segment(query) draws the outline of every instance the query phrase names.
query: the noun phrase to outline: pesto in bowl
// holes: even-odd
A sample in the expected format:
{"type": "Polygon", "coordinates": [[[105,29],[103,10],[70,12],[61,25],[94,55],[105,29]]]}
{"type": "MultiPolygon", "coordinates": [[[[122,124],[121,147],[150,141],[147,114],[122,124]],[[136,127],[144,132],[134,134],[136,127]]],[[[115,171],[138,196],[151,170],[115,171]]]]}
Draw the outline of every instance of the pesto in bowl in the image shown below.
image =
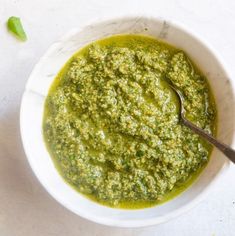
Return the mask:
{"type": "Polygon", "coordinates": [[[57,168],[66,181],[81,193],[98,202],[112,207],[127,208],[142,208],[156,205],[174,197],[188,187],[208,162],[212,147],[180,122],[178,100],[175,94],[164,80],[166,76],[181,90],[185,98],[184,105],[188,119],[208,132],[215,134],[216,122],[216,111],[214,99],[205,76],[194,65],[183,51],[150,37],[138,35],[118,35],[97,41],[80,50],[71,58],[60,72],[53,83],[46,99],[43,126],[43,132],[47,147],[57,168]]]}

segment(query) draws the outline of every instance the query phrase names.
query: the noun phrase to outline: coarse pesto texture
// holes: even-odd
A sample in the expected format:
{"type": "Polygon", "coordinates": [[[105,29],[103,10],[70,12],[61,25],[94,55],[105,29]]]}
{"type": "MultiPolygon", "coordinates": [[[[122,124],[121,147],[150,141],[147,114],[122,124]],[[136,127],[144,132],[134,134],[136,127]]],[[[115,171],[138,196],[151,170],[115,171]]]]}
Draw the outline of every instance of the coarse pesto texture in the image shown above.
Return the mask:
{"type": "Polygon", "coordinates": [[[194,178],[208,162],[211,149],[209,145],[186,127],[182,125],[179,119],[178,99],[164,79],[166,75],[183,93],[185,100],[184,104],[187,118],[210,133],[215,133],[216,108],[206,78],[200,73],[190,61],[184,52],[157,40],[149,37],[137,35],[119,35],[95,42],[87,46],[73,56],[56,78],[46,99],[43,128],[45,140],[50,153],[58,169],[68,183],[75,187],[78,191],[103,204],[114,207],[137,208],[152,206],[169,199],[172,193],[178,194],[189,185],[190,179],[194,178]]]}

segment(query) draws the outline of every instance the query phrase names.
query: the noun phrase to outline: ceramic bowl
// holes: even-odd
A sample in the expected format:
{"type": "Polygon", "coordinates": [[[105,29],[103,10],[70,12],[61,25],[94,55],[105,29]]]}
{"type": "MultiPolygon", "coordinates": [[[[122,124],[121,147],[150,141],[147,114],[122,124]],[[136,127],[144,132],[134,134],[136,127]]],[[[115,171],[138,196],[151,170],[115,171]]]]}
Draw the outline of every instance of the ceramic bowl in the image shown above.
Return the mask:
{"type": "Polygon", "coordinates": [[[27,83],[22,100],[20,119],[21,133],[25,152],[31,167],[38,179],[48,192],[62,205],[78,215],[95,222],[107,225],[123,227],[137,227],[153,225],[166,221],[186,211],[191,208],[200,201],[217,177],[221,176],[230,164],[227,160],[218,150],[214,149],[210,160],[207,166],[194,184],[180,195],[164,204],[150,208],[135,210],[127,210],[110,208],[96,203],[86,198],[77,192],[67,184],[65,182],[56,170],[43,140],[42,129],[42,124],[44,103],[50,86],[60,69],[69,58],[78,50],[85,45],[90,43],[98,39],[117,34],[139,34],[150,35],[161,39],[173,45],[186,51],[191,58],[199,67],[207,77],[214,93],[218,110],[218,138],[226,143],[230,145],[234,145],[234,105],[234,85],[232,81],[225,70],[225,66],[218,55],[205,41],[200,39],[187,29],[172,22],[160,19],[147,17],[124,17],[116,19],[112,19],[89,25],[83,28],[73,30],[57,41],[50,47],[34,68],[27,83]]]}

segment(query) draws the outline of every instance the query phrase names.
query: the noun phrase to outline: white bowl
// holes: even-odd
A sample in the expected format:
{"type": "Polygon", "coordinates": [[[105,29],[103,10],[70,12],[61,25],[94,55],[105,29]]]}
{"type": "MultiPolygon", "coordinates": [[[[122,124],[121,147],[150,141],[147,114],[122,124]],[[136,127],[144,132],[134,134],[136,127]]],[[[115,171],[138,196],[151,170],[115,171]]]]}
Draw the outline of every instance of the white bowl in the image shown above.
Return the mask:
{"type": "Polygon", "coordinates": [[[128,210],[109,208],[89,200],[77,192],[64,181],[55,168],[44,143],[42,132],[42,123],[44,103],[50,86],[59,70],[70,57],[78,50],[85,45],[95,40],[115,34],[127,34],[125,33],[151,35],[164,40],[169,43],[186,51],[207,77],[210,83],[215,96],[218,110],[218,138],[230,145],[234,144],[234,105],[234,96],[233,81],[228,76],[224,69],[224,65],[212,49],[189,31],[184,29],[180,26],[160,19],[144,17],[122,17],[124,18],[113,19],[90,25],[80,29],[76,29],[68,33],[63,39],[59,40],[53,44],[39,61],[31,74],[26,86],[22,101],[20,119],[21,133],[24,147],[29,163],[40,182],[53,197],[64,206],[80,216],[95,222],[107,225],[125,227],[137,227],[153,225],[166,221],[180,214],[193,207],[202,197],[217,177],[223,174],[229,164],[226,158],[218,151],[214,149],[208,165],[193,185],[180,195],[167,203],[150,208],[135,210],[128,210]]]}

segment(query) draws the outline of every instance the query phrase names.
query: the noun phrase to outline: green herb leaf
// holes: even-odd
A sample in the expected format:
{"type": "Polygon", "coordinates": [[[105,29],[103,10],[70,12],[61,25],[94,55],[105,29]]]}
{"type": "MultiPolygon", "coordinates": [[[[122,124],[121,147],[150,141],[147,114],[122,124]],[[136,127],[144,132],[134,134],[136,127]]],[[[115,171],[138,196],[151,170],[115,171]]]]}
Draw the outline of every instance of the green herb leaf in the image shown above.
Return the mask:
{"type": "Polygon", "coordinates": [[[136,153],[136,154],[137,157],[141,157],[145,154],[144,153],[142,150],[138,150],[136,153]]]}
{"type": "Polygon", "coordinates": [[[22,25],[21,22],[20,18],[13,16],[9,18],[7,22],[7,26],[8,30],[12,33],[19,39],[23,41],[26,41],[27,39],[27,37],[24,30],[22,25]]]}

